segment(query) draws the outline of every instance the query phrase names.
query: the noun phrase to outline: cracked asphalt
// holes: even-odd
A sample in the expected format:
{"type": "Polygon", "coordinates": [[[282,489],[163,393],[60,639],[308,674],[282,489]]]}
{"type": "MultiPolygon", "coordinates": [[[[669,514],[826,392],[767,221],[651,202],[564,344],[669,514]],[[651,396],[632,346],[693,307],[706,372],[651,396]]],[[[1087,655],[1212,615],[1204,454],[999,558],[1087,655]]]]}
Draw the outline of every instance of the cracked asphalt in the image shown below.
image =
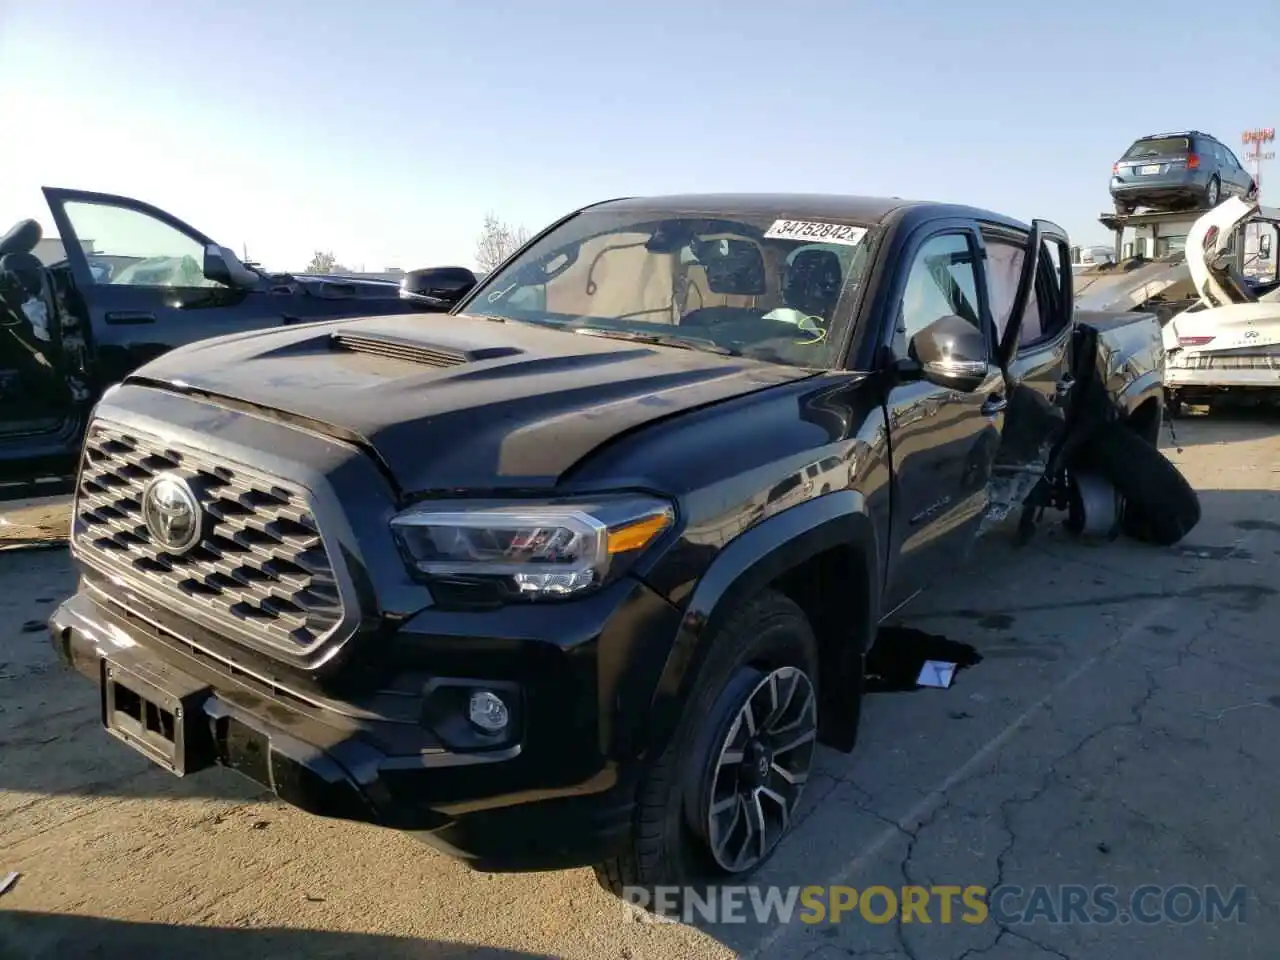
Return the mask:
{"type": "Polygon", "coordinates": [[[75,583],[63,550],[0,550],[0,881],[13,870],[20,878],[0,899],[0,958],[167,956],[234,958],[279,956],[368,957],[769,958],[927,960],[1274,958],[1279,937],[1280,650],[1276,649],[1280,555],[1280,438],[1276,418],[1217,416],[1177,421],[1183,451],[1166,450],[1201,492],[1205,518],[1184,544],[1162,550],[1130,542],[1084,544],[1046,526],[1021,550],[999,534],[982,546],[963,574],[918,601],[901,623],[977,650],[982,661],[959,673],[951,689],[869,695],[859,747],[851,757],[824,750],[793,836],[752,882],[761,885],[980,887],[1010,891],[1002,912],[979,923],[943,922],[935,899],[927,907],[932,922],[868,922],[854,909],[838,923],[638,923],[584,871],[514,876],[476,874],[403,836],[369,827],[321,820],[284,807],[232,774],[218,770],[180,781],[150,766],[99,731],[92,688],[55,665],[43,631],[44,617],[75,583]],[[1182,888],[1180,911],[1194,915],[1188,892],[1243,890],[1244,917],[1179,922],[1131,913],[1129,893],[1148,887],[1147,910],[1159,910],[1164,892],[1182,888]],[[1103,922],[1050,923],[1051,894],[1113,887],[1118,908],[1103,922]]]}

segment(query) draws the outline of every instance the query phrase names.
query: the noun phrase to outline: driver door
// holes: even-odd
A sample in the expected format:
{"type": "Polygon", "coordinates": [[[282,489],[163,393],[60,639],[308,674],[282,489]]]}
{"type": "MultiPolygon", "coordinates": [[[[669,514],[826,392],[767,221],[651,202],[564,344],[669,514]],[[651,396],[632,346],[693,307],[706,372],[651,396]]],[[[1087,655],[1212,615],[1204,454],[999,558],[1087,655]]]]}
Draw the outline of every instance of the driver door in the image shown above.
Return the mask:
{"type": "Polygon", "coordinates": [[[1006,402],[1004,377],[996,358],[996,344],[985,283],[982,239],[975,222],[959,220],[928,223],[917,228],[904,244],[889,302],[892,322],[887,359],[891,370],[886,400],[893,465],[893,492],[885,610],[892,610],[962,562],[976,538],[988,501],[988,483],[1000,441],[1006,402]],[[911,344],[915,335],[944,316],[958,316],[984,331],[989,369],[979,386],[969,392],[932,383],[915,372],[911,344]]]}
{"type": "Polygon", "coordinates": [[[203,276],[204,252],[212,240],[166,212],[131,198],[46,187],[44,192],[66,251],[65,270],[69,271],[78,297],[68,304],[79,309],[79,319],[89,333],[94,360],[93,379],[99,389],[124,378],[132,370],[172,348],[211,337],[257,329],[282,322],[280,304],[272,304],[263,282],[252,288],[235,288],[203,276]]]}

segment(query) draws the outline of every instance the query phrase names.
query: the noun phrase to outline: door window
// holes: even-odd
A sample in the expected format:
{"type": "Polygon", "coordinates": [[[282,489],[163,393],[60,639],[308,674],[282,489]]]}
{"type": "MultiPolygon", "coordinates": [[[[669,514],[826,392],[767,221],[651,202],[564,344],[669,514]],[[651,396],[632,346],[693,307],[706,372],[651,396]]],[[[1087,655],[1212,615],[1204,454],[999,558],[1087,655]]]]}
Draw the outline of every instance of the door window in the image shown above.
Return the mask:
{"type": "Polygon", "coordinates": [[[949,315],[956,315],[981,329],[974,256],[968,237],[963,234],[947,234],[932,238],[924,243],[917,253],[910,269],[900,306],[900,319],[894,342],[894,353],[905,358],[910,340],[919,332],[940,318],[949,315]]]}
{"type": "Polygon", "coordinates": [[[87,257],[93,282],[97,284],[181,288],[209,288],[223,285],[205,277],[203,271],[204,246],[201,242],[182,231],[148,214],[120,206],[80,201],[67,201],[64,211],[87,257]]]}
{"type": "MultiPolygon", "coordinates": [[[[1005,239],[990,237],[986,239],[987,259],[987,279],[992,313],[998,336],[1002,340],[1008,325],[1025,257],[1025,246],[1005,239]]],[[[1039,294],[1044,290],[1052,288],[1059,278],[1054,276],[1061,268],[1056,261],[1054,245],[1047,244],[1042,247],[1039,274],[1028,299],[1023,315],[1019,341],[1020,345],[1031,345],[1057,332],[1053,329],[1052,312],[1044,310],[1039,294]]]]}

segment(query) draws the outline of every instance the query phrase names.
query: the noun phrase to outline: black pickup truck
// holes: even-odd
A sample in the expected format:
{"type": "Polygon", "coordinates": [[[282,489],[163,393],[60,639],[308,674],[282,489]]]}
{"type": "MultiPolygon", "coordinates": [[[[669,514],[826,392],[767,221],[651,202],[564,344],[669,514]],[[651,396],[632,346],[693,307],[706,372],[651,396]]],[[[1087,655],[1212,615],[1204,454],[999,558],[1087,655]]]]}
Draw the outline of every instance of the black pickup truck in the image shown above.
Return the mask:
{"type": "Polygon", "coordinates": [[[640,198],[593,205],[557,221],[432,324],[391,316],[233,335],[170,351],[104,394],[88,428],[74,509],[72,545],[82,584],[49,621],[59,655],[100,688],[105,729],[177,775],[224,763],[307,811],[409,831],[487,871],[592,865],[609,888],[754,869],[787,832],[819,744],[851,751],[859,725],[866,651],[883,619],[963,562],[978,535],[1011,510],[1082,509],[1071,479],[1078,463],[1093,477],[1135,473],[1126,529],[1166,542],[1196,522],[1199,505],[1153,442],[1162,420],[1160,327],[1151,315],[1073,317],[1067,237],[1059,229],[971,208],[887,199],[789,195],[640,198]]]}
{"type": "MultiPolygon", "coordinates": [[[[210,337],[309,321],[378,314],[445,311],[450,305],[424,295],[416,283],[422,271],[411,272],[402,283],[374,279],[269,273],[242,263],[233,252],[163,210],[130,198],[76,190],[45,188],[44,193],[61,241],[41,259],[42,229],[36,220],[22,220],[0,238],[0,499],[27,494],[33,481],[74,473],[88,411],[104,389],[168,349],[210,337]]],[[[476,281],[464,268],[438,268],[471,281],[476,281]]]]}

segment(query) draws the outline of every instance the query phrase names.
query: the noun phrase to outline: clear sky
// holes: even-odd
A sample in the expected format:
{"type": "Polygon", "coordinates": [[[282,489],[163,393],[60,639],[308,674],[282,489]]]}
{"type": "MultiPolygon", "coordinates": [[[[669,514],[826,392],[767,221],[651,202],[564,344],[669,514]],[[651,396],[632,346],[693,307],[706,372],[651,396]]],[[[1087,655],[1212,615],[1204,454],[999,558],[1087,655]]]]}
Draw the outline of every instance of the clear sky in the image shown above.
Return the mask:
{"type": "MultiPolygon", "coordinates": [[[[1243,128],[1280,125],[1280,2],[1045,2],[1041,0],[643,0],[417,0],[260,0],[256,2],[0,0],[0,220],[34,216],[52,233],[39,186],[82,187],[144,198],[271,268],[301,268],[319,247],[354,269],[472,262],[476,235],[486,210],[534,230],[580,204],[625,194],[721,190],[867,193],[968,202],[1027,219],[1040,216],[1060,222],[1079,243],[1108,239],[1095,217],[1108,206],[1110,164],[1138,134],[1193,127],[1213,132],[1236,149],[1243,128]]],[[[1264,196],[1280,202],[1280,159],[1264,167],[1264,196]]]]}

